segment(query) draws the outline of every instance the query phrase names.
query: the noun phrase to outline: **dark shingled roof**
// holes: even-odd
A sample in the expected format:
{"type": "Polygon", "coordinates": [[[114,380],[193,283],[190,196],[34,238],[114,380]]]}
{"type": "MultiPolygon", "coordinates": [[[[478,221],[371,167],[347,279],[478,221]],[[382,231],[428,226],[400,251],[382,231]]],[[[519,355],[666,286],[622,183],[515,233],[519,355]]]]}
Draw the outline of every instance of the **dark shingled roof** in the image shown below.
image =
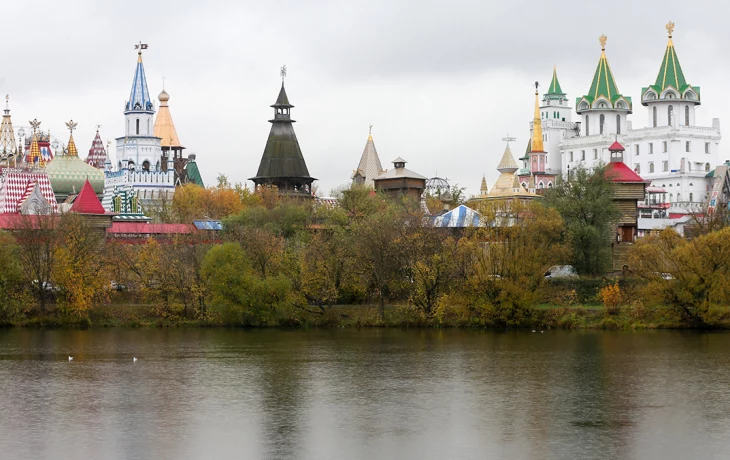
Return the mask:
{"type": "MultiPolygon", "coordinates": [[[[256,183],[272,183],[281,187],[287,182],[311,184],[314,179],[310,176],[295,133],[288,111],[282,110],[286,113],[275,113],[275,118],[271,120],[272,126],[256,176],[250,179],[256,183]]],[[[283,84],[276,103],[272,106],[277,110],[294,107],[289,103],[283,84]]]]}

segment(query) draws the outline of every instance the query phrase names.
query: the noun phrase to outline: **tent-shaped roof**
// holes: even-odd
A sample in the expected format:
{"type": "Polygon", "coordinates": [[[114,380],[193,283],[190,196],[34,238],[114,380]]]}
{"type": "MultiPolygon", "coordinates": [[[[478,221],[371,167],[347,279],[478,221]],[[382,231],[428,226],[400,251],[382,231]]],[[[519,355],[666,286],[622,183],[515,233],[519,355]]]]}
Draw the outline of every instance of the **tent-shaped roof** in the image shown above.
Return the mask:
{"type": "Polygon", "coordinates": [[[367,141],[357,168],[352,177],[354,185],[355,181],[355,176],[360,175],[363,179],[363,185],[373,187],[375,186],[373,180],[383,172],[383,168],[373,141],[372,135],[369,135],[367,141]]]}
{"type": "Polygon", "coordinates": [[[89,180],[87,178],[80,192],[74,201],[70,211],[72,212],[83,214],[105,214],[105,211],[96,195],[89,180]]]}
{"type": "Polygon", "coordinates": [[[680,98],[684,99],[685,91],[691,88],[696,95],[696,101],[699,101],[700,95],[700,88],[689,85],[686,80],[677,56],[675,48],[673,44],[672,36],[674,25],[671,21],[666,27],[669,34],[668,42],[655,84],[642,88],[642,104],[646,105],[647,99],[643,97],[644,94],[651,89],[659,96],[667,89],[671,87],[679,93],[680,98]]]}
{"type": "Polygon", "coordinates": [[[104,169],[107,158],[106,149],[105,151],[104,145],[99,133],[99,130],[97,129],[95,137],[93,141],[87,157],[85,161],[88,164],[99,169],[104,169]]]}
{"type": "Polygon", "coordinates": [[[559,99],[566,95],[562,90],[558,80],[556,71],[556,67],[554,65],[553,73],[550,85],[548,89],[548,92],[543,95],[547,99],[559,99]]]}
{"type": "Polygon", "coordinates": [[[168,103],[169,99],[169,95],[164,89],[158,97],[160,104],[154,126],[154,136],[161,138],[161,147],[183,148],[180,143],[173,120],[172,119],[168,103]]]}
{"type": "Polygon", "coordinates": [[[441,215],[426,218],[428,224],[434,227],[447,228],[458,228],[483,226],[483,218],[478,212],[464,205],[460,205],[454,209],[447,212],[441,215]]]}
{"type": "Polygon", "coordinates": [[[605,48],[606,39],[605,35],[599,38],[602,48],[601,55],[588,93],[582,97],[577,99],[577,107],[584,99],[591,107],[594,101],[604,97],[612,106],[622,98],[628,106],[628,110],[631,111],[631,98],[623,96],[620,92],[609,64],[606,57],[605,48]]]}
{"type": "Polygon", "coordinates": [[[193,183],[202,187],[204,187],[204,183],[200,172],[196,162],[194,159],[189,159],[185,166],[185,169],[187,173],[187,183],[193,183]]]}

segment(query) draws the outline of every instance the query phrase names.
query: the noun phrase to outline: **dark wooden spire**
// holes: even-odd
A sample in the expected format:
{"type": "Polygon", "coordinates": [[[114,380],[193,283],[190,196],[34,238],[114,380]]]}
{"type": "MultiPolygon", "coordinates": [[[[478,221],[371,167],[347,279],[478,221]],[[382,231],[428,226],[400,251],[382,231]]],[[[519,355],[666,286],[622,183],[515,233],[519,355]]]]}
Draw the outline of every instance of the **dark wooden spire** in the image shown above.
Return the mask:
{"type": "Polygon", "coordinates": [[[311,184],[316,179],[310,176],[292,125],[295,121],[290,118],[290,109],[294,107],[289,102],[283,83],[276,103],[271,106],[274,110],[274,118],[269,121],[272,125],[256,177],[250,178],[257,186],[277,186],[281,194],[311,196],[311,184]]]}

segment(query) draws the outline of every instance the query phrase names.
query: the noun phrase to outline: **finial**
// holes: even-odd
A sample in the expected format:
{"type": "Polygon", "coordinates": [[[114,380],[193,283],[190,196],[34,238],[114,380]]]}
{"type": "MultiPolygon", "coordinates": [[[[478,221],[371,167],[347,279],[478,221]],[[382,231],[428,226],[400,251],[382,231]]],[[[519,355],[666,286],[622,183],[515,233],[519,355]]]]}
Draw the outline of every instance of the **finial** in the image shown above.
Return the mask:
{"type": "Polygon", "coordinates": [[[162,76],[162,81],[163,91],[165,91],[165,83],[166,77],[164,76],[162,76]]]}
{"type": "Polygon", "coordinates": [[[369,135],[373,134],[372,133],[372,130],[373,124],[370,124],[369,127],[369,135]]]}
{"type": "Polygon", "coordinates": [[[606,41],[607,43],[607,38],[604,33],[604,35],[599,36],[599,42],[603,51],[605,51],[606,41]]]}
{"type": "Polygon", "coordinates": [[[97,132],[99,132],[99,131],[101,127],[101,126],[99,123],[96,127],[97,132]]]}
{"type": "Polygon", "coordinates": [[[287,66],[285,65],[283,65],[280,70],[280,74],[282,79],[282,84],[287,75],[287,66]]]}
{"type": "Polygon", "coordinates": [[[666,28],[668,33],[668,37],[671,38],[672,38],[672,36],[674,28],[674,23],[671,21],[670,21],[666,24],[666,28]]]}
{"type": "Polygon", "coordinates": [[[145,44],[140,41],[139,43],[135,45],[135,49],[139,50],[138,51],[138,55],[142,53],[142,50],[146,50],[148,48],[148,44],[145,44]]]}
{"type": "Polygon", "coordinates": [[[534,84],[535,86],[535,92],[536,96],[538,94],[539,82],[537,81],[536,80],[534,84]]]}
{"type": "Polygon", "coordinates": [[[33,120],[28,122],[33,129],[34,133],[38,128],[40,126],[41,122],[36,119],[33,120]]]}
{"type": "Polygon", "coordinates": [[[502,138],[502,142],[503,141],[507,143],[507,146],[509,146],[509,142],[517,141],[516,140],[516,138],[508,136],[510,135],[508,133],[507,136],[502,138]]]}
{"type": "Polygon", "coordinates": [[[71,119],[70,121],[65,123],[72,135],[73,131],[74,130],[75,130],[78,123],[75,122],[71,119]]]}

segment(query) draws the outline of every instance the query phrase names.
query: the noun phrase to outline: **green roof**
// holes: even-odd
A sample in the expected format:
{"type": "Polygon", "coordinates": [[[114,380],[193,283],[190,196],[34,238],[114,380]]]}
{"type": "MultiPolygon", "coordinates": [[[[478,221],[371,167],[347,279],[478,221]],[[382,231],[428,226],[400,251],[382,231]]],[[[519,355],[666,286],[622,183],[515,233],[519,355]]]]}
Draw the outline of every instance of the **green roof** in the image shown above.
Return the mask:
{"type": "Polygon", "coordinates": [[[556,68],[554,66],[553,72],[552,79],[547,93],[544,94],[545,98],[552,99],[558,99],[563,96],[565,96],[565,94],[562,90],[559,83],[556,72],[556,68]]]}
{"type": "Polygon", "coordinates": [[[187,183],[193,183],[202,187],[204,187],[203,180],[196,162],[194,161],[188,161],[185,166],[185,169],[187,173],[187,183]]]}
{"type": "Polygon", "coordinates": [[[670,36],[655,84],[642,89],[642,95],[651,88],[657,95],[661,95],[666,89],[671,87],[679,92],[682,99],[686,90],[690,88],[697,94],[697,101],[700,97],[700,88],[689,85],[686,80],[679,62],[673,42],[670,36]]]}
{"type": "Polygon", "coordinates": [[[103,193],[105,178],[103,171],[88,164],[75,155],[56,155],[51,162],[47,163],[46,170],[53,190],[56,195],[67,195],[79,193],[88,179],[95,193],[100,196],[103,193]]]}
{"type": "Polygon", "coordinates": [[[589,93],[580,98],[577,98],[577,106],[583,99],[592,105],[594,101],[600,98],[606,98],[613,107],[619,99],[624,99],[627,103],[631,111],[631,98],[623,96],[619,90],[605,54],[605,50],[602,50],[601,56],[593,78],[589,93]]]}

